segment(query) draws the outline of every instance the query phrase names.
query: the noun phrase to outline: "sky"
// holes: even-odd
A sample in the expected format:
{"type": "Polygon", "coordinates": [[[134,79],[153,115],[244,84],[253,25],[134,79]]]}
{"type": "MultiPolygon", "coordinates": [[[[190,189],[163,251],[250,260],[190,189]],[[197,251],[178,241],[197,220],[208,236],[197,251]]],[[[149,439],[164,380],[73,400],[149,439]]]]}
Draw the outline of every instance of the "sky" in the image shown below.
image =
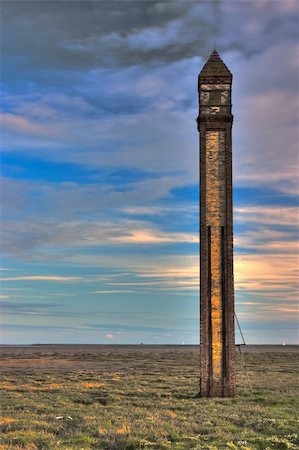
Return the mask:
{"type": "MultiPolygon", "coordinates": [[[[1,87],[2,91],[1,146],[1,227],[1,342],[7,344],[57,343],[138,344],[197,344],[199,339],[199,137],[195,120],[198,114],[197,76],[215,46],[233,75],[233,149],[235,306],[246,344],[298,343],[297,307],[298,237],[298,27],[299,2],[291,0],[130,1],[2,1],[1,87]]],[[[242,342],[237,330],[236,342],[242,342]]]]}

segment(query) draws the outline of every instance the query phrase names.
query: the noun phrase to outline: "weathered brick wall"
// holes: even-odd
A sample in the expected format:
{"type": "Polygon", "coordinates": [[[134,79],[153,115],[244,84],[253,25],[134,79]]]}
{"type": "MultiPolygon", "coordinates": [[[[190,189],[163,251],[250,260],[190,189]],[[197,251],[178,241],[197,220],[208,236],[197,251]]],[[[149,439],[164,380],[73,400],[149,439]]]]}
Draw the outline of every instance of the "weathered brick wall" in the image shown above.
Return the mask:
{"type": "Polygon", "coordinates": [[[210,294],[211,308],[211,322],[212,368],[214,380],[220,381],[222,376],[222,367],[223,363],[222,358],[223,351],[222,324],[222,265],[221,250],[222,242],[221,229],[225,224],[226,208],[225,201],[226,197],[225,192],[226,185],[225,178],[225,131],[206,131],[206,226],[210,226],[211,278],[211,290],[210,294]]]}
{"type": "Polygon", "coordinates": [[[224,226],[225,224],[226,209],[225,204],[226,195],[225,190],[226,190],[225,173],[225,130],[221,131],[207,131],[206,134],[206,226],[217,227],[224,226]]]}

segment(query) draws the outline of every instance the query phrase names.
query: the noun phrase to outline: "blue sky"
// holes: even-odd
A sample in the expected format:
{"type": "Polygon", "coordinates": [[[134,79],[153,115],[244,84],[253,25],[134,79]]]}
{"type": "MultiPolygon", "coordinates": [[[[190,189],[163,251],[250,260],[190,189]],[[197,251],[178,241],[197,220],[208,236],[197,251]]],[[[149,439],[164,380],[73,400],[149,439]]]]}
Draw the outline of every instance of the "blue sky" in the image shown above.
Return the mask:
{"type": "Polygon", "coordinates": [[[3,343],[152,343],[197,344],[199,339],[198,140],[195,119],[198,113],[197,76],[216,43],[218,51],[233,74],[233,114],[235,273],[236,310],[247,343],[296,343],[298,332],[296,315],[298,258],[297,236],[298,218],[298,103],[298,1],[226,1],[24,1],[2,1],[2,144],[2,227],[1,314],[3,343]]]}

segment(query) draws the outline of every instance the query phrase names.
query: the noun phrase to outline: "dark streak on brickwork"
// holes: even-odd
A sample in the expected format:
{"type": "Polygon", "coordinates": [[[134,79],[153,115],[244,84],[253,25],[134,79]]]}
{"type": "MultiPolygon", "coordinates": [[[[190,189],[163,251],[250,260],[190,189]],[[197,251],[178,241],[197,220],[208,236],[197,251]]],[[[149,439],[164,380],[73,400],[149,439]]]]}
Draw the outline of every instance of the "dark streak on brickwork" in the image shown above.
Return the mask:
{"type": "Polygon", "coordinates": [[[231,111],[231,91],[232,75],[215,50],[200,73],[198,83],[200,113],[198,119],[198,129],[200,133],[200,342],[201,346],[200,391],[200,396],[235,396],[235,347],[234,324],[233,244],[232,201],[232,148],[231,133],[233,118],[231,111]]]}

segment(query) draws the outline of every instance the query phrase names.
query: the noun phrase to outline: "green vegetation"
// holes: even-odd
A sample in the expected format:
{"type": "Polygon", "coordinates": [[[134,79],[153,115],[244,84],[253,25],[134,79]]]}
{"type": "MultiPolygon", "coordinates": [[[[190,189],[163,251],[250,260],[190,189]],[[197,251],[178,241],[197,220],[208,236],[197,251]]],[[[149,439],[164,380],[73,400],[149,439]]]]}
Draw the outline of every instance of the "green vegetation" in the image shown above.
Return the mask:
{"type": "MultiPolygon", "coordinates": [[[[124,368],[128,359],[135,360],[135,367],[126,370],[107,372],[92,370],[12,370],[2,371],[1,384],[1,425],[2,438],[0,449],[118,449],[122,450],[145,449],[211,449],[242,449],[297,449],[299,444],[295,421],[296,401],[296,353],[249,353],[245,355],[249,375],[253,390],[249,387],[247,377],[238,359],[238,395],[231,399],[196,399],[198,380],[198,357],[186,347],[186,353],[171,351],[158,354],[155,359],[154,352],[141,358],[141,349],[134,356],[134,350],[124,353],[122,362],[124,368]]],[[[70,355],[74,359],[87,360],[92,357],[94,361],[100,356],[81,353],[80,355],[70,355]]],[[[123,355],[118,348],[118,359],[123,355]]]]}

